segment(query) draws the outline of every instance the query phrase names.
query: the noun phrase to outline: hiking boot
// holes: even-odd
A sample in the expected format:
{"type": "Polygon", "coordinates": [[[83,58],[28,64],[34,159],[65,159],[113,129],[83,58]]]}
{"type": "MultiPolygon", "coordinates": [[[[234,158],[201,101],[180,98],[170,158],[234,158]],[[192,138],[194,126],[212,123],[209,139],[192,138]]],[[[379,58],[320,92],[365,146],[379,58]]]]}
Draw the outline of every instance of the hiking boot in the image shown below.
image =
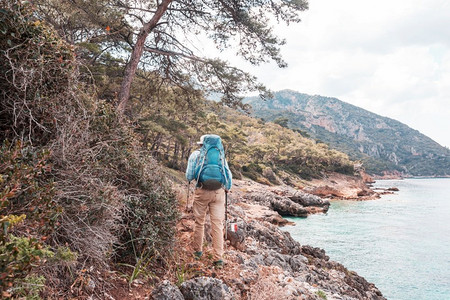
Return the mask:
{"type": "Polygon", "coordinates": [[[214,261],[213,264],[214,268],[217,269],[222,269],[224,265],[224,264],[223,260],[217,260],[219,261],[214,261]]]}
{"type": "Polygon", "coordinates": [[[202,256],[203,252],[202,254],[202,251],[196,251],[195,253],[194,251],[194,256],[195,260],[200,260],[202,256]]]}

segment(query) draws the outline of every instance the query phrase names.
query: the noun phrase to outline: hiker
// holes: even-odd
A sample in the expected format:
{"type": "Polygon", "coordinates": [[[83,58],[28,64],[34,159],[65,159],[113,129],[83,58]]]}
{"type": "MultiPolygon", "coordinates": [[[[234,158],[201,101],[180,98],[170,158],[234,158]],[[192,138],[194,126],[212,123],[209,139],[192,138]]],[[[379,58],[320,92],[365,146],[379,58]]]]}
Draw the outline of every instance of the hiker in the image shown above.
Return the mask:
{"type": "Polygon", "coordinates": [[[201,136],[200,141],[196,143],[202,148],[196,150],[190,155],[186,171],[186,177],[189,183],[195,179],[196,181],[196,187],[194,195],[193,210],[195,221],[194,235],[192,244],[195,258],[199,260],[202,255],[205,219],[208,208],[210,213],[214,266],[219,267],[223,267],[223,248],[224,242],[223,227],[223,223],[225,216],[225,198],[232,185],[232,176],[227,163],[221,139],[218,135],[209,134],[201,136]]]}

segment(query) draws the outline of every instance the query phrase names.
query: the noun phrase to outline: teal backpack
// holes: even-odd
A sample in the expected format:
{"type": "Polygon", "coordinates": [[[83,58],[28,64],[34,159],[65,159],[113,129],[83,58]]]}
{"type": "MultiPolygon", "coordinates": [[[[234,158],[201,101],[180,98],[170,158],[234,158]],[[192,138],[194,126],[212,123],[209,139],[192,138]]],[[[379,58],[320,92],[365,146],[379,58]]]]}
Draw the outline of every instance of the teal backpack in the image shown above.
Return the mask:
{"type": "Polygon", "coordinates": [[[194,173],[197,180],[197,185],[207,190],[215,190],[219,189],[227,183],[226,169],[225,164],[225,154],[221,139],[218,135],[211,135],[213,134],[204,136],[203,145],[200,151],[199,159],[194,173]]]}

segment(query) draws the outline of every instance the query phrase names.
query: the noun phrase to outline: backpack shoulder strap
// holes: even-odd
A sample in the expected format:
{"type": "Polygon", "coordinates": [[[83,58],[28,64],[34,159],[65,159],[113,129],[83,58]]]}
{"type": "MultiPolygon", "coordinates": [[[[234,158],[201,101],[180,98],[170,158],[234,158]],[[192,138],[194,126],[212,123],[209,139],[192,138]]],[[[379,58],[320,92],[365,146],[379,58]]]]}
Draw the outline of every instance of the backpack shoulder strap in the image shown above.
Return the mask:
{"type": "Polygon", "coordinates": [[[200,150],[199,158],[202,160],[201,165],[198,172],[196,181],[197,181],[198,184],[199,180],[205,161],[206,159],[206,157],[208,150],[204,151],[203,146],[200,150]],[[202,156],[204,157],[201,157],[202,156]]]}
{"type": "Polygon", "coordinates": [[[222,172],[225,180],[225,187],[228,183],[228,178],[225,168],[225,155],[224,150],[222,151],[218,151],[220,152],[222,168],[222,172]]]}

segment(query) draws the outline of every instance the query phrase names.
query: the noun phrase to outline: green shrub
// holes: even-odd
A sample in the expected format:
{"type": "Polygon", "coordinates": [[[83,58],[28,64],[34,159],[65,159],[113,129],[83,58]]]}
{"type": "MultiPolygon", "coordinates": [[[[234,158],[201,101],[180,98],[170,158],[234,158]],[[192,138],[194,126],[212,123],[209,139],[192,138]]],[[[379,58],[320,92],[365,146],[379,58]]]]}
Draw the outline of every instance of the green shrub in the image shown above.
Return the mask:
{"type": "Polygon", "coordinates": [[[48,235],[53,231],[58,214],[58,209],[56,204],[53,199],[55,190],[53,181],[50,176],[51,166],[47,161],[50,155],[49,151],[27,145],[22,145],[21,141],[13,144],[5,141],[0,149],[0,206],[2,209],[2,215],[26,215],[27,219],[27,231],[33,234],[48,235]]]}
{"type": "Polygon", "coordinates": [[[46,280],[44,276],[33,275],[29,275],[19,282],[16,288],[14,288],[14,293],[17,297],[24,298],[28,300],[38,300],[42,299],[39,294],[44,290],[46,280]]]}
{"type": "Polygon", "coordinates": [[[242,174],[247,177],[255,181],[259,180],[258,179],[262,174],[263,170],[261,166],[259,164],[255,163],[252,162],[252,163],[243,166],[242,169],[242,174]]]}
{"type": "Polygon", "coordinates": [[[327,297],[325,293],[326,292],[321,291],[323,290],[318,290],[316,293],[319,297],[325,300],[327,299],[327,297]]]}
{"type": "Polygon", "coordinates": [[[162,253],[171,248],[175,233],[175,226],[178,215],[176,199],[175,195],[169,183],[165,179],[165,175],[159,167],[154,159],[148,156],[140,155],[138,151],[133,151],[128,153],[125,151],[122,158],[128,157],[126,161],[118,162],[122,167],[122,173],[126,175],[126,179],[130,184],[126,189],[135,189],[141,193],[137,194],[128,194],[125,199],[124,216],[123,223],[125,227],[124,233],[121,238],[122,243],[126,252],[120,252],[123,254],[127,253],[131,256],[135,250],[138,257],[142,256],[147,250],[153,255],[156,251],[162,253]]]}
{"type": "Polygon", "coordinates": [[[4,142],[0,149],[0,206],[1,210],[0,219],[0,287],[3,292],[12,287],[16,280],[25,278],[40,262],[42,258],[51,256],[52,253],[43,243],[53,231],[59,210],[53,200],[54,190],[53,183],[49,178],[48,174],[51,169],[47,162],[49,152],[34,148],[29,145],[24,146],[19,141],[14,144],[4,142]]]}
{"type": "MultiPolygon", "coordinates": [[[[15,281],[25,278],[32,270],[32,268],[38,264],[44,257],[50,256],[52,252],[46,248],[43,248],[42,244],[34,238],[26,237],[17,237],[11,234],[0,236],[0,288],[3,293],[9,288],[13,287],[15,281]]],[[[3,218],[0,222],[4,225],[9,222],[3,218]]],[[[14,216],[9,216],[9,219],[16,217],[14,216]]]]}
{"type": "Polygon", "coordinates": [[[59,38],[52,28],[41,22],[33,15],[32,7],[28,1],[1,0],[0,21],[0,71],[0,89],[1,93],[0,110],[0,139],[7,138],[11,139],[16,135],[20,135],[26,138],[32,137],[35,142],[39,140],[46,141],[56,133],[55,129],[62,120],[58,113],[65,109],[67,96],[71,90],[71,82],[76,73],[75,64],[75,56],[72,47],[59,38]]]}

